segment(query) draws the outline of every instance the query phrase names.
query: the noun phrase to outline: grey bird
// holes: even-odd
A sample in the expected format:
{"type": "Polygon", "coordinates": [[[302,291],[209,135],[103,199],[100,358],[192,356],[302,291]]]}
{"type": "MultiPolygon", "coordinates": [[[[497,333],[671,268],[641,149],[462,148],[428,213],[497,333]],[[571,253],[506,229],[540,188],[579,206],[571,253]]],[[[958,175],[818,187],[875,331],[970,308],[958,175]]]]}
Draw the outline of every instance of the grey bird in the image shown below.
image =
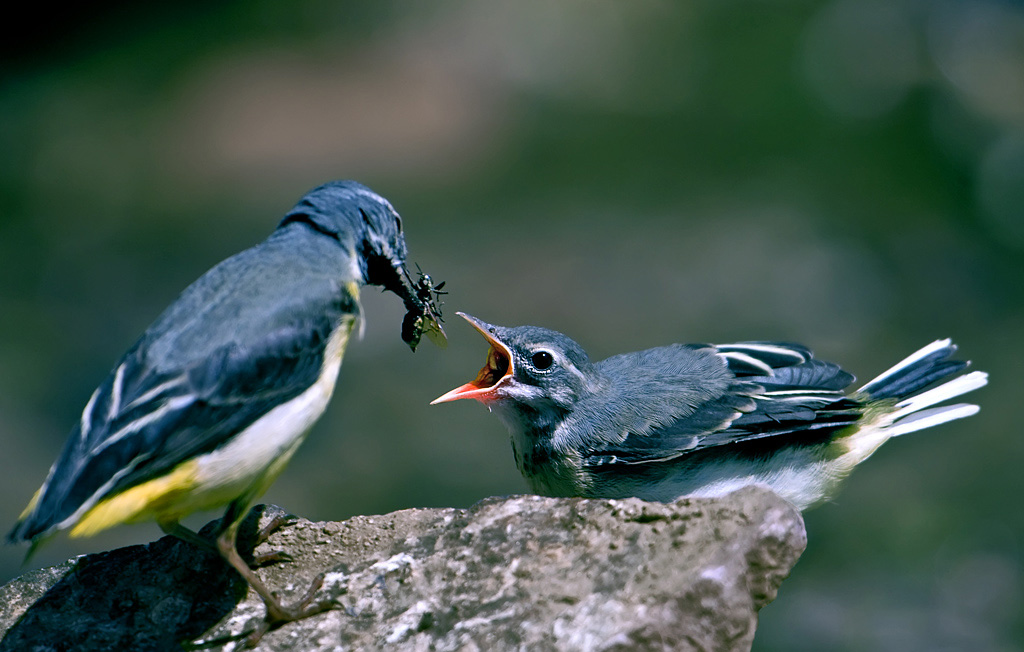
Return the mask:
{"type": "Polygon", "coordinates": [[[433,403],[475,398],[497,414],[509,429],[516,463],[532,491],[541,495],[604,498],[636,497],[665,503],[682,496],[718,496],[747,485],[766,485],[802,511],[831,497],[840,481],[890,438],[975,414],[979,407],[969,404],[939,405],[987,383],[984,372],[961,373],[968,363],[950,359],[957,348],[947,339],[929,344],[850,394],[845,391],[855,378],[835,364],[815,359],[807,348],[799,344],[755,341],[730,344],[678,344],[618,355],[593,364],[579,344],[559,332],[532,326],[500,327],[461,313],[490,343],[486,364],[474,380],[439,397],[433,403]]]}
{"type": "Polygon", "coordinates": [[[416,328],[402,328],[412,347],[425,326],[440,328],[440,316],[429,289],[412,281],[404,264],[407,253],[400,216],[384,198],[354,181],[336,181],[314,188],[292,208],[266,240],[216,265],[186,289],[135,342],[91,396],[55,464],[8,536],[9,542],[30,541],[35,547],[59,531],[68,530],[71,537],[88,536],[120,523],[155,520],[165,532],[218,552],[243,576],[266,604],[266,621],[249,637],[252,644],[269,628],[323,611],[327,605],[311,604],[318,583],[296,605],[283,605],[247,565],[236,549],[237,528],[254,500],[271,485],[324,411],[332,395],[345,348],[361,320],[360,287],[377,284],[401,297],[416,328]],[[226,511],[212,542],[179,524],[189,513],[226,506],[226,511]]]}

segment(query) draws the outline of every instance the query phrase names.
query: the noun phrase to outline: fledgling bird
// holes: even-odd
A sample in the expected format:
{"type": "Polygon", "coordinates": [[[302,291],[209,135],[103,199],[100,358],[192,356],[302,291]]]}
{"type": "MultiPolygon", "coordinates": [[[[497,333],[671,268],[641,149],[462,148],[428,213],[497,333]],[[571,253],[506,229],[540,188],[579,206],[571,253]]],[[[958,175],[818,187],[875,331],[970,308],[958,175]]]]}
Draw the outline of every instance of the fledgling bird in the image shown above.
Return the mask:
{"type": "Polygon", "coordinates": [[[89,399],[57,461],[8,536],[9,542],[32,541],[32,549],[59,531],[69,530],[71,537],[89,536],[117,524],[153,520],[167,533],[219,552],[248,582],[266,604],[266,619],[249,640],[253,644],[267,629],[323,611],[327,606],[311,604],[318,582],[297,604],[284,606],[255,575],[236,550],[236,531],[253,501],[271,485],[326,408],[333,391],[345,348],[361,317],[360,287],[378,284],[402,298],[417,328],[403,328],[403,336],[414,349],[423,327],[439,327],[440,316],[431,293],[410,279],[405,263],[407,252],[400,216],[386,200],[359,183],[337,180],[311,190],[289,211],[266,240],[216,265],[183,291],[131,347],[89,399]],[[191,512],[228,506],[213,542],[182,526],[179,521],[191,512]]]}
{"type": "Polygon", "coordinates": [[[682,496],[719,496],[746,485],[765,485],[802,510],[828,499],[845,476],[890,438],[977,413],[978,407],[970,404],[938,405],[987,384],[987,374],[977,371],[958,376],[968,363],[949,359],[957,348],[947,339],[931,343],[854,392],[843,391],[855,378],[835,364],[815,359],[806,347],[792,343],[746,342],[725,345],[678,344],[615,356],[593,364],[579,344],[559,332],[531,326],[509,328],[492,325],[458,312],[490,342],[487,362],[476,379],[439,397],[433,403],[473,398],[495,411],[509,429],[516,463],[532,491],[541,495],[604,498],[636,497],[665,503],[682,496]]]}

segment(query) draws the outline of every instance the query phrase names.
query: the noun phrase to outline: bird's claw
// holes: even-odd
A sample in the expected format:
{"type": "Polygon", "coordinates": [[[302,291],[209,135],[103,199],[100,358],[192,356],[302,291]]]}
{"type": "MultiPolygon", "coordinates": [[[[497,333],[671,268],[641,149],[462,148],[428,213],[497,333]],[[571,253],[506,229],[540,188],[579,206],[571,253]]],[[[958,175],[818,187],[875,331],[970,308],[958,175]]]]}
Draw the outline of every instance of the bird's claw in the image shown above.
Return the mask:
{"type": "Polygon", "coordinates": [[[254,547],[258,546],[263,543],[269,540],[270,536],[279,530],[287,526],[293,525],[298,519],[293,515],[281,513],[276,515],[270,519],[270,521],[257,532],[255,539],[254,547]]]}
{"type": "Polygon", "coordinates": [[[254,554],[250,566],[252,568],[258,568],[279,563],[286,563],[294,561],[294,557],[288,553],[282,550],[275,550],[266,553],[254,554]]]}
{"type": "Polygon", "coordinates": [[[250,648],[255,647],[265,633],[282,625],[335,609],[339,608],[339,604],[333,600],[329,600],[313,603],[316,594],[322,586],[325,577],[322,572],[316,577],[302,597],[291,605],[286,606],[265,601],[266,615],[263,621],[251,632],[246,637],[246,646],[250,648]]]}
{"type": "MultiPolygon", "coordinates": [[[[298,520],[293,515],[281,513],[274,516],[256,533],[253,546],[253,550],[260,545],[267,542],[274,533],[283,528],[294,524],[298,520]]],[[[294,561],[293,557],[288,553],[282,550],[275,550],[258,554],[253,552],[249,567],[254,569],[273,564],[294,561]]]]}

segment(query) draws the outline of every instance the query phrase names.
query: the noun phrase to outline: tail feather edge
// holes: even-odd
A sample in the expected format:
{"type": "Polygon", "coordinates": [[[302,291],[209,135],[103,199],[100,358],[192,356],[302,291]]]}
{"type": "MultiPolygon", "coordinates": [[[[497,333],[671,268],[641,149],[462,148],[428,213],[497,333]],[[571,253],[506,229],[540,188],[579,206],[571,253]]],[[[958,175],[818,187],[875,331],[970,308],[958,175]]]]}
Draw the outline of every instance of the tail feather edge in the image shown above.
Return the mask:
{"type": "Polygon", "coordinates": [[[898,436],[978,413],[978,406],[966,403],[947,405],[940,404],[984,386],[988,383],[988,374],[979,370],[957,376],[969,363],[949,359],[958,349],[950,339],[941,339],[931,343],[914,353],[863,386],[858,392],[865,395],[868,402],[892,400],[897,401],[887,414],[886,421],[889,425],[885,429],[889,436],[898,436]]]}

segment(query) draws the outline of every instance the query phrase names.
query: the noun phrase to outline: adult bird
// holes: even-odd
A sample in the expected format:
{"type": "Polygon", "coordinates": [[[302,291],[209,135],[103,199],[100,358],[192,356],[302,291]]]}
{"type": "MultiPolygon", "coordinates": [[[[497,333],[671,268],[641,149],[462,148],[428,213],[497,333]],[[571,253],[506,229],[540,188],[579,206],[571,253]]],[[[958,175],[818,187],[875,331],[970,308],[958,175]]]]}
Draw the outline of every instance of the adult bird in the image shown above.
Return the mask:
{"type": "Polygon", "coordinates": [[[254,500],[270,486],[326,408],[333,391],[345,348],[361,317],[360,287],[375,284],[400,296],[417,324],[431,325],[441,318],[430,295],[411,281],[405,263],[407,253],[400,216],[383,197],[353,181],[336,181],[312,189],[288,212],[266,240],[219,263],[184,290],[128,350],[89,399],[55,464],[8,536],[10,542],[31,541],[33,549],[58,531],[69,530],[71,537],[89,536],[118,524],[154,519],[165,532],[219,552],[261,597],[266,607],[265,621],[249,641],[253,644],[266,629],[322,611],[325,605],[311,605],[316,583],[299,603],[284,606],[247,565],[235,548],[239,524],[254,500]],[[226,506],[226,511],[212,542],[179,523],[189,513],[226,506]]]}
{"type": "Polygon", "coordinates": [[[977,413],[975,404],[938,405],[986,384],[988,376],[981,371],[958,375],[968,363],[950,359],[956,348],[948,339],[932,342],[851,394],[843,391],[855,378],[832,363],[816,360],[804,345],[754,341],[722,345],[678,344],[620,355],[593,364],[579,344],[557,331],[530,326],[501,328],[460,312],[490,343],[486,364],[474,380],[439,397],[433,403],[473,398],[494,410],[509,429],[516,463],[533,492],[544,495],[613,498],[633,497],[666,502],[682,496],[718,496],[750,484],[766,485],[801,510],[830,498],[842,478],[890,438],[977,413]]]}

